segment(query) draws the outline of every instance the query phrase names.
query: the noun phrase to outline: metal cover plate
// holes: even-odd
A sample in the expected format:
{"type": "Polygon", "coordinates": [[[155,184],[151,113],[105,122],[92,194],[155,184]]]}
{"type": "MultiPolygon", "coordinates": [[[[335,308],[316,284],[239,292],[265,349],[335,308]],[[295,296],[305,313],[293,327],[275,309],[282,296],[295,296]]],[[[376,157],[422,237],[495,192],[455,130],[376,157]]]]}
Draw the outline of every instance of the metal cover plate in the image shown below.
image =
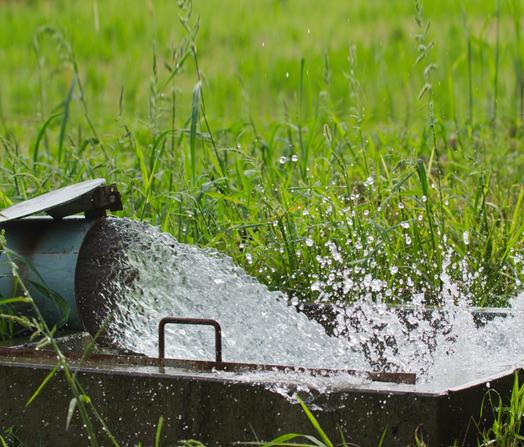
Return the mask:
{"type": "Polygon", "coordinates": [[[68,203],[81,197],[105,183],[105,179],[100,178],[82,182],[52,191],[33,198],[19,203],[0,211],[0,223],[29,216],[38,213],[44,212],[58,206],[68,203]]]}

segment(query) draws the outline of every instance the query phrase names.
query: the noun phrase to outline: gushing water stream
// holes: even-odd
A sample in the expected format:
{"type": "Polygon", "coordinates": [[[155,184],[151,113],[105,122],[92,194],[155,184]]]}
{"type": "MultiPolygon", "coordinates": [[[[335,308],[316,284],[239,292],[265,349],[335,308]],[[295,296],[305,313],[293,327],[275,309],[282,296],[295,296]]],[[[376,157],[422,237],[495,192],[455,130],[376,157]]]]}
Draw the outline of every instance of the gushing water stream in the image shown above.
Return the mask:
{"type": "MultiPolygon", "coordinates": [[[[173,238],[148,225],[126,221],[124,230],[126,240],[125,257],[119,261],[123,270],[137,272],[133,283],[115,280],[111,293],[117,293],[118,297],[108,332],[114,344],[132,351],[156,357],[158,350],[157,330],[160,319],[166,316],[209,318],[217,320],[222,325],[224,361],[346,369],[417,372],[417,386],[426,389],[449,387],[501,371],[518,363],[524,358],[524,346],[518,337],[524,327],[524,294],[516,296],[505,314],[488,316],[480,323],[466,300],[461,300],[449,278],[443,272],[443,308],[436,310],[424,309],[424,295],[413,296],[413,307],[405,313],[368,300],[361,300],[349,309],[335,308],[337,336],[328,336],[323,326],[288,304],[287,298],[282,293],[272,292],[248,275],[228,258],[215,252],[179,243],[173,238]]],[[[213,333],[211,328],[177,327],[170,326],[167,330],[167,357],[208,360],[214,357],[213,333]]]]}

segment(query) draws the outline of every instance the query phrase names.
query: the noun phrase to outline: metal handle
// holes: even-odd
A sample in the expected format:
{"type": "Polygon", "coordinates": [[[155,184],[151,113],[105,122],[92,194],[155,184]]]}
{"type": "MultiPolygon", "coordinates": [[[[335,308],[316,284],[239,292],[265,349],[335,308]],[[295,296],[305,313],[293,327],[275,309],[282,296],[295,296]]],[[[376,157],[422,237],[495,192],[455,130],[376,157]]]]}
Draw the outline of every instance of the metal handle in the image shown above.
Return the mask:
{"type": "Polygon", "coordinates": [[[166,317],[159,322],[159,359],[165,359],[165,325],[170,324],[197,325],[212,326],[215,330],[215,363],[222,363],[222,350],[221,327],[217,321],[210,319],[188,318],[166,317]]]}

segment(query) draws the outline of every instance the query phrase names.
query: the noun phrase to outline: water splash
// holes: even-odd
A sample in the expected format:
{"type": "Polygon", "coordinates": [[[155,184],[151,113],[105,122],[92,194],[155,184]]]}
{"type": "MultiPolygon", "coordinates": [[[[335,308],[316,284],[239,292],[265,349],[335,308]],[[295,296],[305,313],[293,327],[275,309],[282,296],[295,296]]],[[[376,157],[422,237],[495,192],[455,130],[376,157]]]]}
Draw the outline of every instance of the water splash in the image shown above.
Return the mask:
{"type": "MultiPolygon", "coordinates": [[[[366,296],[350,308],[334,305],[326,309],[330,321],[323,326],[289,305],[287,297],[278,292],[272,292],[247,274],[227,257],[215,252],[179,243],[173,238],[146,224],[120,220],[118,226],[126,238],[125,256],[120,260],[122,271],[135,271],[137,276],[132,283],[116,278],[111,293],[117,293],[118,297],[108,332],[114,344],[125,349],[151,356],[158,355],[157,330],[159,320],[166,316],[209,318],[219,321],[223,329],[224,361],[288,365],[309,367],[412,372],[417,373],[418,387],[429,388],[450,387],[498,372],[524,360],[524,348],[516,336],[524,326],[524,294],[516,297],[507,312],[478,316],[471,305],[471,297],[453,282],[447,272],[451,256],[446,257],[440,278],[442,283],[440,308],[427,309],[423,293],[414,295],[411,308],[393,309],[366,296]]],[[[205,329],[167,327],[167,357],[211,360],[214,352],[212,331],[205,329]]],[[[379,279],[365,276],[371,288],[380,289],[379,279]]],[[[249,376],[254,381],[268,378],[266,374],[249,376]]],[[[331,385],[338,379],[327,378],[331,385]]]]}
{"type": "MultiPolygon", "coordinates": [[[[248,275],[229,258],[214,252],[179,243],[173,238],[148,225],[127,221],[124,228],[119,224],[119,230],[124,231],[128,245],[125,250],[125,270],[138,272],[132,284],[122,281],[117,288],[119,294],[108,331],[113,343],[125,349],[155,357],[158,352],[157,329],[160,319],[167,316],[209,318],[217,320],[222,326],[224,361],[319,367],[334,367],[343,365],[363,367],[365,363],[361,355],[345,340],[327,336],[322,326],[310,320],[287,302],[287,298],[282,293],[272,292],[248,275]]],[[[214,342],[212,329],[180,328],[168,327],[166,331],[167,346],[165,355],[175,358],[209,360],[214,358],[214,342]]]]}

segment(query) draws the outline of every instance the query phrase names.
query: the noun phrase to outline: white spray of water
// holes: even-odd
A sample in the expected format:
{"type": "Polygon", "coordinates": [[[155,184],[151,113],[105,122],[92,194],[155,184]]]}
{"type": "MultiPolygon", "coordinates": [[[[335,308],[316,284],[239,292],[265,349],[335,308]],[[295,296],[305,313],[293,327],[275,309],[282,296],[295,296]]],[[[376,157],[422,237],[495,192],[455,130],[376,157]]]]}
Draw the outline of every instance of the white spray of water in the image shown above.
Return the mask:
{"type": "MultiPolygon", "coordinates": [[[[365,361],[346,340],[328,337],[320,324],[312,321],[288,303],[283,293],[272,292],[248,275],[228,258],[211,251],[206,251],[184,244],[150,226],[129,222],[127,240],[131,241],[126,250],[125,268],[136,271],[138,275],[131,285],[119,284],[119,294],[113,320],[108,329],[114,343],[126,349],[152,356],[158,355],[158,321],[167,316],[199,318],[210,318],[218,321],[222,328],[224,361],[318,367],[355,366],[364,367],[365,361]]],[[[208,360],[214,359],[214,340],[212,328],[199,329],[195,327],[168,326],[166,332],[166,356],[174,358],[208,360]]]]}
{"type": "MultiPolygon", "coordinates": [[[[328,336],[322,326],[288,304],[287,298],[279,292],[272,292],[247,274],[227,257],[214,252],[179,243],[173,238],[148,225],[127,221],[124,230],[120,224],[119,231],[124,231],[128,242],[122,262],[126,271],[133,270],[138,275],[130,285],[124,281],[117,284],[118,297],[113,319],[108,328],[109,334],[115,344],[125,349],[155,357],[158,352],[157,328],[161,318],[168,316],[215,319],[222,325],[224,361],[326,368],[417,372],[417,382],[428,388],[450,387],[503,370],[524,360],[524,347],[517,336],[524,326],[524,295],[517,296],[504,316],[489,316],[479,325],[467,296],[463,297],[446,272],[446,261],[441,275],[443,308],[426,310],[422,293],[413,297],[413,308],[407,312],[392,309],[384,304],[362,299],[349,309],[333,307],[336,314],[335,336],[328,336]]],[[[166,333],[168,358],[212,360],[214,355],[213,329],[169,326],[166,333]]]]}

